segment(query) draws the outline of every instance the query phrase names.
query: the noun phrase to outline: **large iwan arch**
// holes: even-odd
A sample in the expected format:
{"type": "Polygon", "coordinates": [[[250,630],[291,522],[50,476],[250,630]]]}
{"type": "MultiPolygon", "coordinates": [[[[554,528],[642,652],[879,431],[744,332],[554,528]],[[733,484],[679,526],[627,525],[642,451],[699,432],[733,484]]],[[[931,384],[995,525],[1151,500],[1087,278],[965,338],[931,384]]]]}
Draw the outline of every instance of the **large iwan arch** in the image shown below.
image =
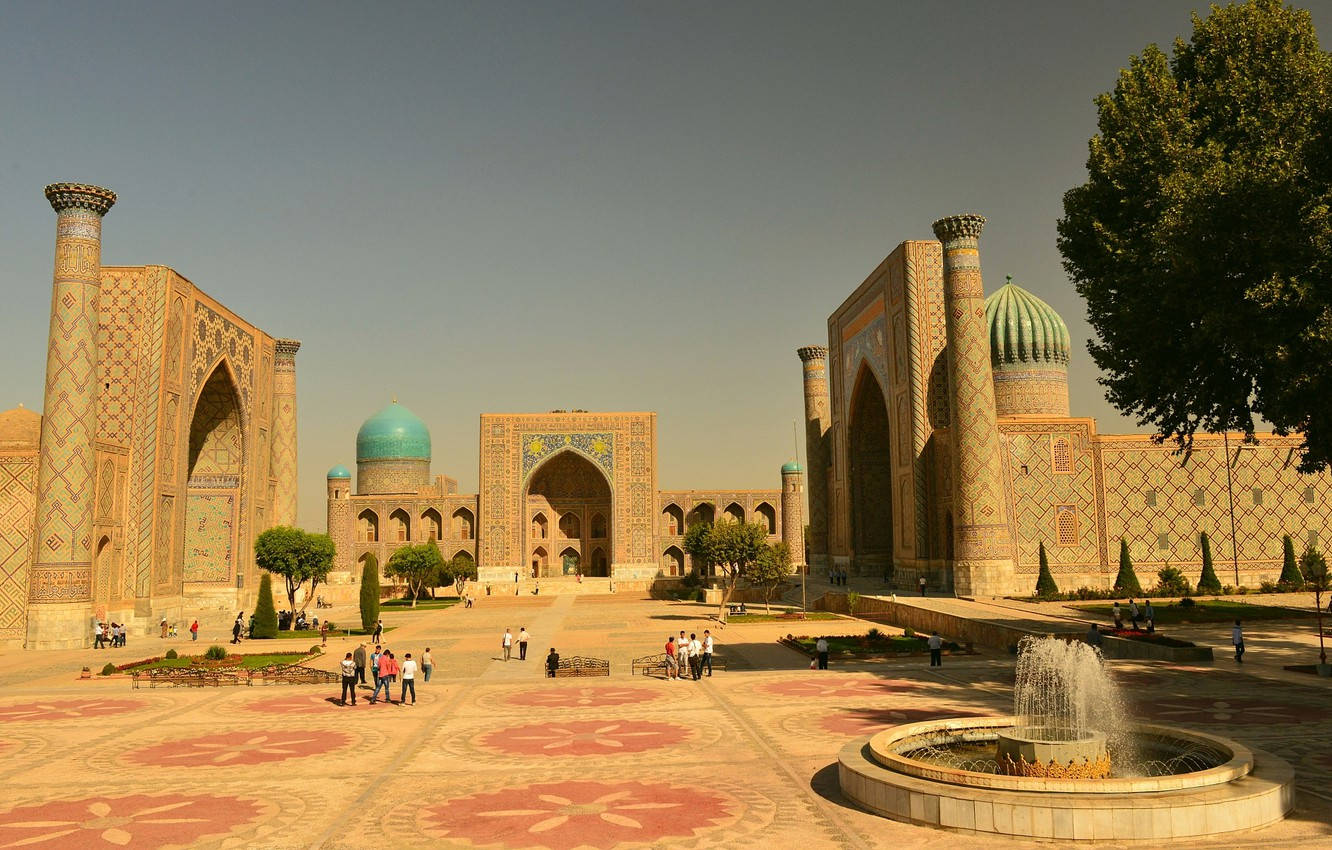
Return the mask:
{"type": "Polygon", "coordinates": [[[862,365],[856,380],[850,406],[849,426],[847,430],[850,488],[851,546],[856,566],[861,569],[877,571],[891,563],[893,545],[891,467],[889,418],[884,394],[875,375],[866,365],[862,365]]]}
{"type": "MultiPolygon", "coordinates": [[[[590,572],[594,568],[602,575],[610,575],[610,561],[604,557],[595,565],[583,555],[591,551],[592,523],[584,519],[600,515],[603,521],[596,526],[603,540],[610,541],[609,550],[614,551],[614,535],[611,484],[604,472],[584,456],[571,449],[554,453],[532,472],[524,493],[524,515],[559,517],[557,528],[562,548],[560,557],[551,562],[534,565],[537,577],[590,572]]],[[[535,529],[524,524],[528,537],[525,547],[529,552],[536,543],[535,529]]]]}
{"type": "Polygon", "coordinates": [[[245,442],[239,397],[234,376],[224,358],[216,364],[195,400],[190,424],[187,469],[187,489],[182,566],[182,578],[185,583],[230,588],[234,587],[237,571],[236,554],[240,519],[242,515],[241,486],[245,468],[245,442]]]}

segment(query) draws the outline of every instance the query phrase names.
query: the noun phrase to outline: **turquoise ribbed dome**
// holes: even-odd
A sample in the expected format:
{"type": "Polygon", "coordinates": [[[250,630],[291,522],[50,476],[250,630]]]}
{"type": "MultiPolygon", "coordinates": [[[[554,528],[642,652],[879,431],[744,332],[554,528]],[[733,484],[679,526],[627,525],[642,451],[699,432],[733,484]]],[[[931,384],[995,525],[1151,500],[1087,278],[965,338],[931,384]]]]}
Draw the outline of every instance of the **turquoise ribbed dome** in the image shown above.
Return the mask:
{"type": "Polygon", "coordinates": [[[1068,327],[1054,309],[1044,301],[1011,282],[1011,277],[1008,282],[985,300],[985,312],[991,346],[992,364],[997,367],[1005,363],[1068,364],[1071,346],[1068,327]]]}
{"type": "Polygon", "coordinates": [[[795,460],[789,461],[783,465],[781,469],[782,473],[798,473],[802,471],[801,466],[795,460]]]}
{"type": "Polygon", "coordinates": [[[405,407],[394,401],[364,422],[357,434],[356,447],[358,461],[392,459],[431,459],[431,441],[428,429],[422,420],[405,407]]]}
{"type": "Polygon", "coordinates": [[[332,467],[328,472],[326,478],[329,479],[351,479],[351,472],[343,465],[339,464],[332,467]]]}

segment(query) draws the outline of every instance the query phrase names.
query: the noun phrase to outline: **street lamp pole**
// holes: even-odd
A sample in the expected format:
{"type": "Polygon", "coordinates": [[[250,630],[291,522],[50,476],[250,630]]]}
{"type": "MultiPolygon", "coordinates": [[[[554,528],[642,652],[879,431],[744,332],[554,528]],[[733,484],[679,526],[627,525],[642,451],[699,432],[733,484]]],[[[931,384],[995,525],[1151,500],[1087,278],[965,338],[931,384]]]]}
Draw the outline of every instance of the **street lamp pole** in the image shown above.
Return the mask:
{"type": "Polygon", "coordinates": [[[1236,529],[1233,482],[1227,430],[1223,432],[1223,439],[1227,479],[1228,502],[1230,523],[1232,550],[1232,562],[1236,588],[1240,586],[1238,567],[1236,529]]]}

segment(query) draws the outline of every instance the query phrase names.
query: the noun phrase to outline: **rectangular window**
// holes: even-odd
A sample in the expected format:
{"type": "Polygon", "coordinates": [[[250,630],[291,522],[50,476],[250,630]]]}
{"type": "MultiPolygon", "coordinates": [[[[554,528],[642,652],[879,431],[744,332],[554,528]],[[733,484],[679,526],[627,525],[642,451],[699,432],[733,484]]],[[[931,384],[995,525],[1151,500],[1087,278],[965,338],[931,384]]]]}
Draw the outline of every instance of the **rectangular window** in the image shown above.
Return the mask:
{"type": "Polygon", "coordinates": [[[1072,464],[1071,447],[1069,439],[1064,437],[1058,437],[1052,441],[1052,469],[1054,473],[1068,474],[1073,472],[1072,464]]]}
{"type": "Polygon", "coordinates": [[[1307,531],[1307,540],[1308,546],[1317,548],[1319,545],[1319,533],[1315,530],[1307,531]]]}
{"type": "Polygon", "coordinates": [[[1254,506],[1261,506],[1263,503],[1263,490],[1260,488],[1253,488],[1252,493],[1252,501],[1254,506]]]}
{"type": "Polygon", "coordinates": [[[1306,503],[1313,504],[1316,500],[1315,488],[1311,486],[1305,489],[1304,494],[1304,500],[1306,503]]]}
{"type": "Polygon", "coordinates": [[[1078,528],[1076,510],[1073,505],[1055,505],[1056,536],[1058,545],[1076,545],[1078,541],[1078,528]]]}
{"type": "Polygon", "coordinates": [[[1168,550],[1170,547],[1170,537],[1169,533],[1159,533],[1157,544],[1159,550],[1168,550]]]}
{"type": "Polygon", "coordinates": [[[1150,489],[1145,492],[1144,497],[1146,506],[1151,507],[1155,507],[1157,503],[1157,491],[1154,489],[1150,489]]]}
{"type": "Polygon", "coordinates": [[[1193,495],[1193,504],[1196,506],[1205,506],[1206,502],[1206,491],[1202,488],[1197,488],[1193,495]]]}
{"type": "Polygon", "coordinates": [[[1028,465],[1021,465],[1021,475],[1025,476],[1029,475],[1029,470],[1028,465]]]}

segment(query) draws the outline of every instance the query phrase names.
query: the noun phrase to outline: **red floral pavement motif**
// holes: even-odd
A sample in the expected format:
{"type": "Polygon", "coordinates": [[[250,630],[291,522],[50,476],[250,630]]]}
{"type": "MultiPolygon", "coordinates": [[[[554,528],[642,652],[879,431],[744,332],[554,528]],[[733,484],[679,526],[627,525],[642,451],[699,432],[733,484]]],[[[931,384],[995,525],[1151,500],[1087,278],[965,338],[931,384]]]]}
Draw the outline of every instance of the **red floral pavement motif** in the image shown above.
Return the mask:
{"type": "Polygon", "coordinates": [[[659,692],[642,688],[602,687],[554,687],[545,689],[524,691],[509,695],[505,700],[509,705],[549,708],[578,708],[625,705],[654,701],[661,697],[659,692]]]}
{"type": "Polygon", "coordinates": [[[318,695],[304,694],[267,698],[248,703],[243,706],[245,710],[269,715],[297,715],[321,713],[332,710],[345,710],[345,707],[330,701],[327,695],[318,695]]]}
{"type": "Polygon", "coordinates": [[[93,797],[70,801],[55,801],[18,807],[0,815],[0,847],[32,847],[41,850],[83,850],[130,847],[136,850],[151,850],[169,845],[176,847],[187,846],[205,837],[222,835],[260,815],[260,804],[255,801],[223,796],[166,794],[154,796],[93,797]]]}
{"type": "Polygon", "coordinates": [[[1248,726],[1255,725],[1269,726],[1274,723],[1300,723],[1321,720],[1319,712],[1308,707],[1260,699],[1240,698],[1214,699],[1206,697],[1180,697],[1165,699],[1159,702],[1141,702],[1137,708],[1153,719],[1185,725],[1198,724],[1214,724],[1248,726]]]}
{"type": "Polygon", "coordinates": [[[145,704],[139,700],[119,699],[71,699],[0,706],[0,722],[41,721],[88,718],[133,711],[143,708],[145,704]]]}
{"type": "Polygon", "coordinates": [[[642,847],[669,837],[687,837],[734,820],[739,803],[714,791],[655,783],[570,781],[506,789],[496,792],[476,794],[428,807],[421,816],[423,830],[431,836],[467,839],[478,845],[499,844],[506,847],[610,850],[625,841],[642,847]]]}
{"type": "Polygon", "coordinates": [[[327,730],[292,730],[288,731],[240,731],[163,742],[129,753],[126,759],[137,764],[160,766],[192,767],[248,765],[287,760],[335,750],[347,746],[350,740],[344,733],[327,730]]]}
{"type": "Polygon", "coordinates": [[[809,678],[789,681],[771,682],[759,686],[759,690],[773,695],[787,697],[880,697],[890,693],[915,689],[919,686],[913,681],[894,679],[874,679],[845,676],[832,676],[811,674],[809,678]]]}
{"type": "Polygon", "coordinates": [[[819,726],[830,733],[851,736],[865,735],[880,731],[891,726],[946,717],[967,717],[982,716],[975,712],[960,710],[904,709],[847,709],[829,713],[819,720],[819,726]]]}
{"type": "Polygon", "coordinates": [[[484,736],[481,742],[483,746],[510,754],[540,756],[573,756],[627,754],[662,748],[691,739],[694,733],[686,727],[671,723],[603,719],[542,723],[497,730],[484,736]]]}

